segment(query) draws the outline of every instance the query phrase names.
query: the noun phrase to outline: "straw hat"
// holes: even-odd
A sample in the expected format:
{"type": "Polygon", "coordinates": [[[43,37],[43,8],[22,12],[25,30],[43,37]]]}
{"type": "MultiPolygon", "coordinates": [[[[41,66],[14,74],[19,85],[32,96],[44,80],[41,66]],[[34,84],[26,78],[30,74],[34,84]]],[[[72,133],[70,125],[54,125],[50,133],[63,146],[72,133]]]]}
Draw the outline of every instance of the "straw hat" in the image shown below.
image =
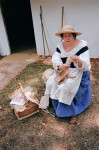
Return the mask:
{"type": "Polygon", "coordinates": [[[61,32],[58,32],[57,31],[56,36],[59,36],[64,33],[76,33],[77,36],[83,34],[79,32],[76,32],[74,28],[70,25],[66,25],[59,31],[61,32]]]}

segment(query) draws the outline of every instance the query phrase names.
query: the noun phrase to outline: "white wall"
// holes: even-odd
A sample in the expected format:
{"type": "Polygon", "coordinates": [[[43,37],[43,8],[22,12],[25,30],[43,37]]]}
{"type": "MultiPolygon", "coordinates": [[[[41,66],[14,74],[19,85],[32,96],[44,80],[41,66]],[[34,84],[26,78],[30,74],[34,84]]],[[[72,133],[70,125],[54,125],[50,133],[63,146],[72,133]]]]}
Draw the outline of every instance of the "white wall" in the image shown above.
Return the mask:
{"type": "Polygon", "coordinates": [[[6,32],[3,20],[1,12],[1,8],[0,11],[0,55],[2,56],[9,55],[10,54],[10,50],[8,41],[6,32]]]}
{"type": "MultiPolygon", "coordinates": [[[[42,7],[43,17],[43,21],[45,29],[47,39],[49,48],[50,48],[51,54],[53,54],[56,48],[56,45],[60,42],[60,38],[55,36],[55,34],[61,27],[62,10],[62,6],[64,6],[64,25],[67,24],[73,25],[77,32],[78,31],[83,33],[82,35],[77,38],[81,39],[86,40],[88,41],[88,45],[90,50],[90,54],[91,58],[99,58],[99,21],[98,17],[99,13],[99,0],[30,0],[31,4],[32,13],[34,28],[35,37],[36,41],[37,52],[39,55],[43,55],[44,54],[43,45],[41,28],[40,15],[40,4],[42,7]]],[[[48,55],[48,52],[46,47],[46,55],[48,55]]]]}

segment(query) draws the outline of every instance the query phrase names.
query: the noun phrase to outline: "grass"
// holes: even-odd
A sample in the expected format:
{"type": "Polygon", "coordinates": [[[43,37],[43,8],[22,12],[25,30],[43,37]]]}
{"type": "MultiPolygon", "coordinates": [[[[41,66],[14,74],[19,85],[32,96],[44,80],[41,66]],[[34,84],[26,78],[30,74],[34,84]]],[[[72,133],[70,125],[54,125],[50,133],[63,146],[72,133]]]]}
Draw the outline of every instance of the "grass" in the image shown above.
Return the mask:
{"type": "MultiPolygon", "coordinates": [[[[42,95],[43,95],[45,87],[44,83],[41,77],[43,72],[48,68],[52,67],[53,66],[44,65],[41,60],[36,63],[34,63],[28,66],[26,70],[25,70],[10,83],[0,94],[0,150],[99,150],[99,143],[98,124],[99,126],[98,118],[97,113],[98,115],[98,111],[99,83],[99,78],[98,80],[99,74],[99,70],[93,68],[93,72],[95,80],[92,81],[93,93],[93,100],[91,104],[88,109],[78,116],[78,121],[76,124],[72,125],[69,124],[69,118],[61,118],[53,117],[40,110],[40,112],[30,117],[20,121],[17,119],[14,113],[11,109],[9,105],[10,99],[8,98],[8,94],[12,92],[16,89],[16,86],[18,81],[22,83],[22,85],[26,86],[28,85],[37,89],[37,94],[39,100],[42,95]]],[[[52,106],[49,110],[53,110],[52,106]]]]}

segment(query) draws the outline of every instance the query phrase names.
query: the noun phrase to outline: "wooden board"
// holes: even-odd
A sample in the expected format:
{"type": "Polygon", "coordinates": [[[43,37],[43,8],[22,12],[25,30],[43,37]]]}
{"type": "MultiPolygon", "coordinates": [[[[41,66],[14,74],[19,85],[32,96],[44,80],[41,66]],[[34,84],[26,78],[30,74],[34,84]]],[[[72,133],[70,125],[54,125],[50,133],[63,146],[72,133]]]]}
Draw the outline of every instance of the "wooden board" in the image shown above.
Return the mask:
{"type": "Polygon", "coordinates": [[[55,78],[56,81],[59,82],[68,75],[68,71],[63,71],[59,73],[55,78]]]}

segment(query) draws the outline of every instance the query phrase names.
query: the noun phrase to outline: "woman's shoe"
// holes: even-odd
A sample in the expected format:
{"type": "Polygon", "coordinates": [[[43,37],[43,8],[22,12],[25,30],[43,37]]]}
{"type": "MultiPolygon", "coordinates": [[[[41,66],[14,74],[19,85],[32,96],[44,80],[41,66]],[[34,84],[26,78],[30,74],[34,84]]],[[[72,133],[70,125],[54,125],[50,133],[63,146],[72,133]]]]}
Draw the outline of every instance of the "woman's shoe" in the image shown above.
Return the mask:
{"type": "Polygon", "coordinates": [[[69,123],[72,124],[76,123],[77,119],[77,116],[72,116],[69,123]]]}

